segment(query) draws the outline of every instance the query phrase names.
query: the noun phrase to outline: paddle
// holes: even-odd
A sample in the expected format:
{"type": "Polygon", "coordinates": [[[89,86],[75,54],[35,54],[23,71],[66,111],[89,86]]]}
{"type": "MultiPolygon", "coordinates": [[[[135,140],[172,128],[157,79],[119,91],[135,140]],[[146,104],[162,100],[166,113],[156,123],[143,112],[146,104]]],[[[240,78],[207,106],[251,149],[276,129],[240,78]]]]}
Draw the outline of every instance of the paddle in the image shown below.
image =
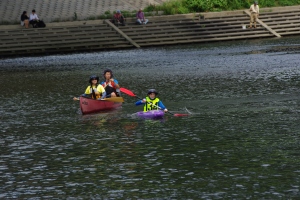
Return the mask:
{"type": "Polygon", "coordinates": [[[124,101],[123,97],[112,97],[108,98],[104,98],[105,101],[109,101],[118,102],[124,102],[124,101]]]}
{"type": "MultiPolygon", "coordinates": [[[[111,98],[106,98],[100,100],[106,101],[119,102],[124,102],[124,101],[123,97],[109,97],[111,98]]],[[[72,99],[77,100],[81,100],[79,98],[75,97],[72,99]]]]}
{"type": "MultiPolygon", "coordinates": [[[[130,96],[135,97],[141,100],[143,99],[141,98],[136,95],[131,91],[125,88],[120,88],[120,91],[130,96]]],[[[173,112],[168,111],[166,112],[174,116],[187,116],[190,114],[171,113],[173,112]]],[[[157,107],[158,109],[162,110],[162,108],[160,108],[160,107],[153,104],[149,102],[146,102],[152,105],[157,107]]]]}

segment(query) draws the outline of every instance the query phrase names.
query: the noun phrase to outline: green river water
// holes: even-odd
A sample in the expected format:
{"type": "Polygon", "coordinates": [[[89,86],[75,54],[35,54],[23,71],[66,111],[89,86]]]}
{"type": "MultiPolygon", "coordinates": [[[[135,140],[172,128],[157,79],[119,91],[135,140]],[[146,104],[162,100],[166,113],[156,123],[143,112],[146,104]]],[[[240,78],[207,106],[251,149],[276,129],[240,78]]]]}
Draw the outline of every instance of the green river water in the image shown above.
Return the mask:
{"type": "Polygon", "coordinates": [[[299,99],[300,79],[299,54],[300,36],[282,39],[252,40],[207,44],[201,44],[76,54],[4,59],[0,60],[0,148],[1,152],[0,165],[0,199],[300,199],[300,193],[300,143],[300,103],[299,99]],[[176,113],[192,113],[187,117],[176,117],[166,114],[164,120],[143,120],[135,118],[132,114],[143,109],[134,105],[136,98],[124,95],[125,101],[122,108],[115,111],[81,116],[78,102],[74,102],[72,98],[84,92],[90,75],[96,74],[102,77],[102,73],[105,68],[112,69],[121,86],[131,90],[139,96],[144,97],[148,89],[153,88],[158,90],[160,98],[169,110],[176,113]]]}

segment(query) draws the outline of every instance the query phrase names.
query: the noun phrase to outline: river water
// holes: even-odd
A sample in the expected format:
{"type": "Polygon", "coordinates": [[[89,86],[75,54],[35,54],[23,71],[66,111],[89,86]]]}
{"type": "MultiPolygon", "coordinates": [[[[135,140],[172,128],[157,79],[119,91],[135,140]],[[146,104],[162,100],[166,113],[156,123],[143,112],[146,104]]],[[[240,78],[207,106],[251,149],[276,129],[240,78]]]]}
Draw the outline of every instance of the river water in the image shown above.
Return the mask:
{"type": "Polygon", "coordinates": [[[300,36],[282,39],[252,40],[206,44],[200,44],[76,54],[17,58],[0,60],[0,121],[0,148],[1,152],[0,167],[0,198],[33,199],[281,199],[300,199],[300,142],[300,114],[299,90],[300,86],[299,52],[300,36]],[[125,101],[121,109],[110,112],[81,116],[78,102],[74,102],[72,98],[84,92],[90,75],[96,74],[102,77],[102,71],[106,68],[111,68],[120,85],[134,92],[137,96],[144,97],[149,87],[159,90],[159,97],[172,113],[190,113],[189,117],[176,117],[166,114],[164,120],[140,120],[131,115],[143,108],[134,105],[136,98],[124,95],[125,101]]]}

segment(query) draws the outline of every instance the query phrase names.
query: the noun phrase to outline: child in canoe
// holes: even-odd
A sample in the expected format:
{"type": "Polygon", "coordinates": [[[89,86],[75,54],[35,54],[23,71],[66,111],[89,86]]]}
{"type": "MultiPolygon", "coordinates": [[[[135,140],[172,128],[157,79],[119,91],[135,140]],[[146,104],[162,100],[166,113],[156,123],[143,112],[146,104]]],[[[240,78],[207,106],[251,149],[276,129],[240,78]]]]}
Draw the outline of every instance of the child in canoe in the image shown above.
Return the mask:
{"type": "MultiPolygon", "coordinates": [[[[104,99],[106,97],[106,93],[105,90],[101,84],[99,84],[99,77],[95,75],[92,75],[89,80],[90,86],[87,87],[84,94],[80,95],[84,97],[89,97],[95,99],[104,99]]],[[[73,100],[79,100],[79,97],[74,97],[73,100]]]]}
{"type": "Polygon", "coordinates": [[[143,99],[136,102],[135,105],[144,105],[144,112],[146,112],[150,110],[157,110],[159,109],[165,111],[163,112],[168,112],[167,108],[164,105],[160,99],[156,97],[158,94],[158,92],[154,89],[150,89],[149,91],[148,89],[147,97],[146,97],[143,99]]]}
{"type": "Polygon", "coordinates": [[[105,70],[104,70],[103,74],[105,81],[101,82],[101,84],[105,89],[106,93],[106,97],[108,98],[113,97],[117,97],[121,96],[120,93],[120,88],[119,84],[117,80],[113,78],[113,74],[112,70],[108,69],[107,69],[105,70]]]}

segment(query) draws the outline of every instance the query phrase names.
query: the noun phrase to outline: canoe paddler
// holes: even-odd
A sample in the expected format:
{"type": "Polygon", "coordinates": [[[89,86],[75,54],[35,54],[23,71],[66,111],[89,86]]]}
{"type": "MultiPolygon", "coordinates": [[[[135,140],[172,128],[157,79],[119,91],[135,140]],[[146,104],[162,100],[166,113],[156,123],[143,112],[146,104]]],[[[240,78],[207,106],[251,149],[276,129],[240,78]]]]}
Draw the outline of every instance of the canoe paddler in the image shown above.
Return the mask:
{"type": "Polygon", "coordinates": [[[108,69],[105,69],[103,73],[103,74],[105,81],[101,82],[101,84],[105,89],[107,98],[112,97],[117,97],[121,96],[120,87],[118,81],[115,79],[114,78],[112,70],[108,69]]]}
{"type": "Polygon", "coordinates": [[[163,112],[168,112],[168,110],[167,109],[159,98],[157,98],[158,92],[154,89],[149,89],[146,97],[143,99],[136,102],[135,105],[144,105],[144,112],[146,112],[150,110],[157,110],[159,109],[165,111],[163,112]]]}
{"type": "MultiPolygon", "coordinates": [[[[105,90],[101,84],[99,84],[99,77],[95,75],[91,75],[93,76],[90,76],[89,81],[90,85],[86,88],[85,93],[80,96],[91,98],[100,100],[105,98],[106,97],[106,93],[105,90]]],[[[74,97],[73,100],[79,100],[80,97],[74,97]]]]}

